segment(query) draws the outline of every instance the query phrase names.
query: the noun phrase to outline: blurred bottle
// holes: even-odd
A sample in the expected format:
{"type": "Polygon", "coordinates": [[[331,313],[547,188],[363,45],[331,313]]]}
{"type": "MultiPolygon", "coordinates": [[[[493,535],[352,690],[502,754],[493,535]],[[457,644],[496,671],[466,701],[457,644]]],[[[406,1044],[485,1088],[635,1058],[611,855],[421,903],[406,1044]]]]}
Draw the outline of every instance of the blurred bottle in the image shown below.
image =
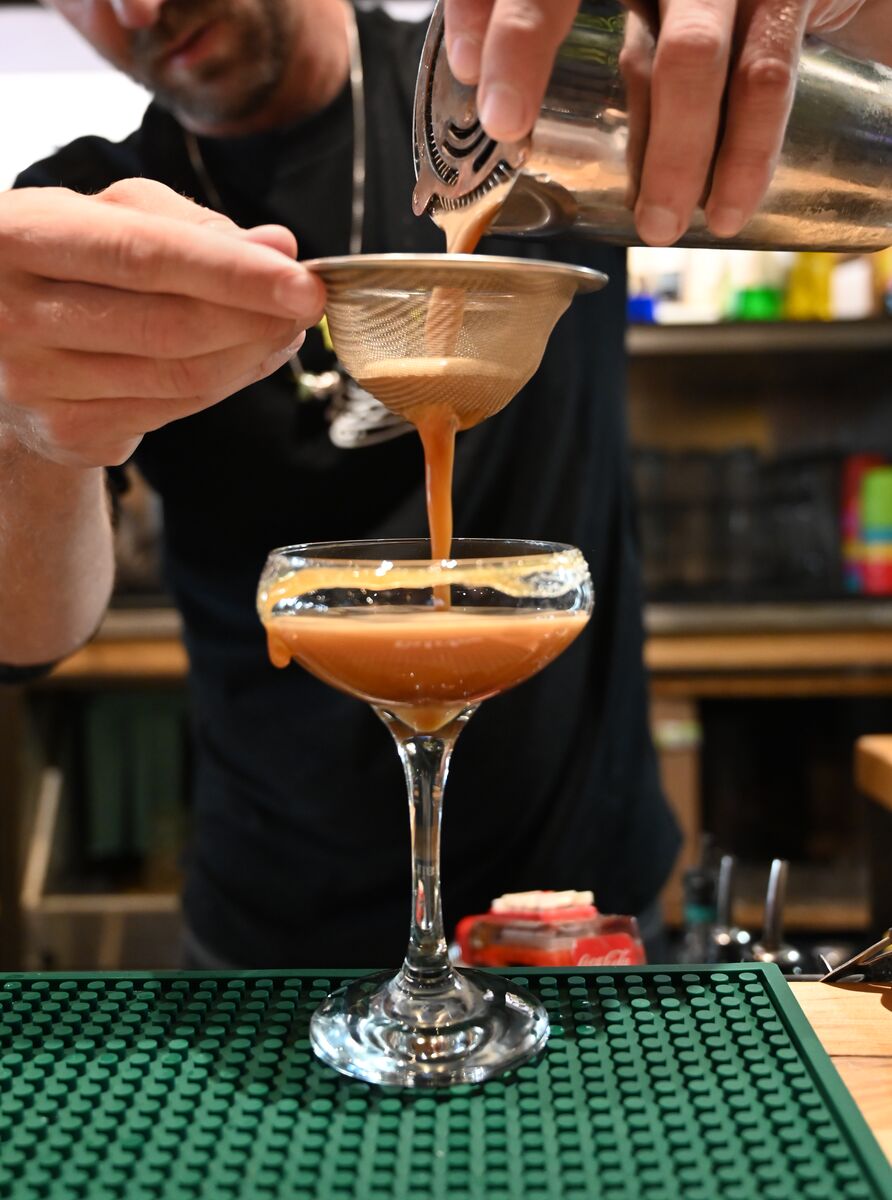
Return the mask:
{"type": "Polygon", "coordinates": [[[789,255],[767,251],[750,251],[742,261],[732,297],[731,319],[742,321],[776,321],[783,318],[789,255]]]}
{"type": "Polygon", "coordinates": [[[457,950],[462,964],[498,968],[509,966],[558,967],[607,965],[630,966],[646,963],[646,957],[635,917],[602,914],[595,908],[591,891],[542,891],[503,895],[494,900],[488,913],[465,917],[456,927],[457,950]]]}
{"type": "Polygon", "coordinates": [[[857,255],[848,257],[840,256],[831,276],[831,312],[834,320],[865,320],[874,315],[874,270],[870,257],[865,255],[857,255]]]}
{"type": "MultiPolygon", "coordinates": [[[[693,251],[676,247],[630,247],[628,254],[629,298],[629,320],[636,323],[685,324],[712,324],[733,316],[730,296],[740,284],[736,280],[742,264],[752,273],[748,265],[749,259],[756,256],[750,252],[712,249],[693,251]]],[[[792,255],[776,256],[791,259],[792,255]]]]}
{"type": "Polygon", "coordinates": [[[645,588],[649,598],[659,594],[673,584],[674,565],[670,552],[669,534],[671,522],[665,494],[666,454],[656,449],[642,448],[635,451],[633,458],[633,473],[637,505],[637,520],[645,588]]]}
{"type": "Polygon", "coordinates": [[[764,508],[764,523],[760,541],[763,566],[772,591],[778,599],[833,597],[839,593],[843,574],[840,529],[840,457],[834,452],[815,451],[780,455],[764,464],[762,472],[764,508]]]}
{"type": "Polygon", "coordinates": [[[683,588],[703,591],[713,588],[720,580],[721,565],[716,550],[716,513],[721,493],[720,456],[704,451],[692,451],[675,454],[667,464],[665,491],[669,520],[667,532],[667,552],[675,582],[683,588]]]}
{"type": "Polygon", "coordinates": [[[723,586],[735,594],[748,594],[759,580],[759,557],[757,543],[757,530],[759,491],[759,460],[756,451],[747,447],[740,447],[723,454],[721,464],[721,500],[716,509],[719,532],[716,549],[721,561],[721,578],[723,586]]]}
{"type": "Polygon", "coordinates": [[[892,248],[881,251],[872,256],[874,279],[874,311],[877,316],[892,316],[892,248]]]}
{"type": "Polygon", "coordinates": [[[863,477],[860,492],[862,532],[864,552],[863,569],[863,589],[866,595],[892,595],[892,467],[884,466],[867,471],[863,477]]]}
{"type": "Polygon", "coordinates": [[[643,290],[630,291],[627,303],[627,319],[630,324],[654,324],[657,319],[656,315],[657,309],[654,297],[643,290]]]}
{"type": "Polygon", "coordinates": [[[863,478],[868,471],[883,465],[883,457],[876,454],[849,455],[844,461],[841,482],[841,539],[843,566],[843,581],[845,590],[856,595],[864,591],[864,544],[862,534],[861,509],[861,490],[863,478]]]}
{"type": "Polygon", "coordinates": [[[708,324],[720,321],[726,316],[729,272],[729,261],[739,252],[723,250],[687,250],[681,275],[679,300],[685,320],[690,323],[708,324]]]}
{"type": "Polygon", "coordinates": [[[678,960],[685,963],[707,963],[712,961],[714,933],[717,917],[717,876],[715,870],[708,865],[700,865],[685,872],[683,884],[684,894],[683,914],[684,918],[684,932],[678,960]]]}
{"type": "Polygon", "coordinates": [[[827,321],[832,319],[832,303],[831,284],[836,255],[810,251],[797,253],[789,276],[784,314],[788,320],[827,321]]]}

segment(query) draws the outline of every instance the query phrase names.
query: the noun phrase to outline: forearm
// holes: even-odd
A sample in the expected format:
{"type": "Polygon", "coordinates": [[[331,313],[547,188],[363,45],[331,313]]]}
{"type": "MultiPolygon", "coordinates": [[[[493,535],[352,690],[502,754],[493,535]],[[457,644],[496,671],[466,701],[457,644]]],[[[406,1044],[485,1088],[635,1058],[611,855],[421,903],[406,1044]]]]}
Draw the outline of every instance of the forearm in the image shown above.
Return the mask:
{"type": "Polygon", "coordinates": [[[867,0],[859,11],[841,30],[825,35],[827,40],[858,57],[883,63],[892,66],[892,0],[867,0]]]}
{"type": "Polygon", "coordinates": [[[26,451],[12,434],[0,428],[0,664],[21,666],[51,662],[70,654],[91,636],[107,605],[114,576],[113,542],[104,473],[101,468],[79,469],[57,465],[26,451]]]}

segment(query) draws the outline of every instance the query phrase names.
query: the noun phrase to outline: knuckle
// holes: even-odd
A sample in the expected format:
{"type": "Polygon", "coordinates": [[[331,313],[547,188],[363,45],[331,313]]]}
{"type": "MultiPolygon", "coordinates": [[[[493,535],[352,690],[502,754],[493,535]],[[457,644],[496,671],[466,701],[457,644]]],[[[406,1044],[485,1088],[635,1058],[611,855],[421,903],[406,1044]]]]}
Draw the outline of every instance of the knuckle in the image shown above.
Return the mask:
{"type": "Polygon", "coordinates": [[[159,285],[161,272],[163,265],[163,252],[160,246],[141,236],[140,231],[136,226],[127,225],[116,230],[107,237],[107,255],[112,272],[117,276],[128,279],[129,286],[151,291],[159,285]]]}
{"type": "Polygon", "coordinates": [[[618,62],[620,72],[627,85],[636,84],[645,84],[650,80],[652,63],[651,57],[644,47],[637,45],[625,45],[620,52],[618,62]]]}
{"type": "Polygon", "coordinates": [[[273,350],[287,346],[297,338],[303,330],[302,324],[275,317],[265,318],[264,326],[259,332],[257,340],[261,345],[268,346],[273,350]]]}
{"type": "Polygon", "coordinates": [[[90,465],[107,467],[124,465],[130,458],[139,442],[140,438],[134,438],[121,443],[116,442],[99,447],[93,456],[96,461],[90,465]]]}
{"type": "Polygon", "coordinates": [[[774,160],[771,155],[762,150],[738,148],[727,165],[727,173],[723,179],[721,188],[714,187],[710,200],[711,206],[717,206],[720,198],[726,197],[729,205],[739,208],[745,208],[747,203],[755,204],[757,199],[764,191],[770,179],[774,160]]]}
{"type": "Polygon", "coordinates": [[[154,180],[143,178],[127,178],[113,183],[99,193],[97,198],[101,201],[127,207],[140,207],[163,192],[168,190],[161,184],[154,180]]]}
{"type": "Polygon", "coordinates": [[[73,402],[58,402],[43,414],[41,423],[45,436],[57,447],[64,450],[75,451],[81,449],[84,435],[83,425],[77,403],[73,402]]]}
{"type": "Polygon", "coordinates": [[[207,385],[209,373],[205,364],[200,360],[192,358],[171,358],[156,361],[156,369],[160,386],[160,394],[182,398],[202,391],[207,385]]]}
{"type": "Polygon", "coordinates": [[[204,207],[197,207],[197,223],[201,226],[210,230],[230,234],[237,234],[241,233],[239,226],[230,218],[226,215],[204,207]]]}
{"type": "Polygon", "coordinates": [[[783,97],[792,89],[795,79],[794,65],[790,60],[774,54],[760,54],[740,64],[738,74],[741,82],[749,93],[756,93],[769,97],[783,97]]]}
{"type": "Polygon", "coordinates": [[[23,209],[30,209],[33,218],[34,210],[40,208],[45,199],[45,193],[54,191],[57,189],[27,188],[18,188],[0,192],[0,214],[2,218],[0,225],[1,236],[5,238],[9,232],[14,234],[18,229],[23,216],[23,209]]]}
{"type": "Polygon", "coordinates": [[[327,296],[324,288],[320,281],[307,273],[313,287],[307,299],[306,306],[299,319],[299,330],[303,331],[317,324],[322,318],[326,311],[327,301],[327,296]]]}
{"type": "Polygon", "coordinates": [[[142,434],[121,433],[109,435],[106,431],[100,430],[95,437],[85,440],[75,451],[84,466],[95,467],[123,467],[139,444],[142,434]]]}
{"type": "Polygon", "coordinates": [[[8,304],[0,302],[0,348],[20,340],[29,333],[33,320],[33,311],[30,305],[26,303],[18,303],[8,304]]]}
{"type": "Polygon", "coordinates": [[[4,298],[0,296],[0,350],[15,344],[37,343],[40,339],[41,330],[48,324],[55,324],[59,319],[58,307],[45,293],[38,281],[22,274],[4,298]]]}
{"type": "Polygon", "coordinates": [[[509,36],[518,36],[527,38],[545,34],[548,27],[546,17],[542,7],[531,0],[518,0],[500,19],[501,31],[509,36]]]}
{"type": "Polygon", "coordinates": [[[135,332],[135,344],[132,348],[135,353],[162,358],[173,358],[181,355],[183,347],[195,333],[187,306],[177,306],[178,311],[173,312],[171,303],[156,302],[147,297],[145,304],[140,305],[135,332]]]}
{"type": "Polygon", "coordinates": [[[27,362],[14,358],[5,358],[0,365],[0,392],[5,402],[15,407],[27,407],[36,394],[34,374],[32,366],[27,362]]]}
{"type": "Polygon", "coordinates": [[[731,162],[739,184],[747,185],[760,180],[770,173],[773,157],[770,150],[763,146],[751,145],[739,145],[734,148],[731,162]]]}
{"type": "Polygon", "coordinates": [[[728,48],[727,39],[717,25],[701,17],[697,19],[691,18],[677,24],[660,37],[657,52],[660,67],[686,73],[706,74],[722,69],[728,48]]]}

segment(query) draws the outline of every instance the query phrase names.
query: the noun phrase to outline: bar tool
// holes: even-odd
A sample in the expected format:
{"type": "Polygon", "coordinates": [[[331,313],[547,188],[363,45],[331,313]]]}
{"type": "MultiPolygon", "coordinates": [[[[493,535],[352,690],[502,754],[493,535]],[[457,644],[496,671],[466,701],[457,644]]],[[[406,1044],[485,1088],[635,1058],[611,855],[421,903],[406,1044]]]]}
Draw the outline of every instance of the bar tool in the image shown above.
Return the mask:
{"type": "Polygon", "coordinates": [[[497,412],[511,400],[537,369],[552,329],[577,292],[592,292],[604,286],[607,276],[590,269],[549,262],[480,255],[384,254],[334,257],[307,261],[304,265],[323,279],[327,290],[327,316],[332,340],[341,364],[362,387],[393,412],[403,416],[414,407],[448,404],[455,413],[461,429],[497,412]]]}
{"type": "Polygon", "coordinates": [[[732,855],[722,855],[719,868],[716,904],[716,922],[712,934],[712,948],[711,961],[722,963],[749,961],[752,957],[751,936],[749,932],[734,925],[733,920],[733,889],[736,860],[732,855]]]}
{"type": "MultiPolygon", "coordinates": [[[[638,164],[630,158],[630,111],[620,65],[628,9],[617,0],[583,0],[571,31],[559,50],[541,110],[530,135],[517,143],[498,143],[488,137],[478,118],[475,88],[457,83],[447,63],[441,0],[433,13],[422,56],[415,97],[414,137],[417,181],[412,204],[416,215],[476,204],[500,184],[510,185],[502,208],[490,227],[493,233],[538,235],[568,231],[622,245],[640,244],[628,202],[629,180],[638,178],[638,164]]],[[[760,209],[734,239],[720,239],[710,233],[700,210],[679,245],[856,251],[879,249],[892,243],[892,69],[855,59],[811,38],[801,53],[794,102],[777,169],[760,209]]]]}
{"type": "Polygon", "coordinates": [[[678,955],[679,962],[694,963],[706,963],[711,961],[715,925],[717,917],[717,889],[718,879],[715,863],[713,837],[708,833],[702,833],[700,841],[699,863],[684,872],[683,881],[683,892],[684,932],[678,955]]]}
{"type": "Polygon", "coordinates": [[[880,940],[823,976],[820,981],[827,983],[892,983],[892,928],[890,928],[880,940]]]}
{"type": "Polygon", "coordinates": [[[804,969],[803,953],[783,940],[783,913],[789,869],[789,864],[786,860],[774,859],[771,865],[766,899],[762,939],[752,947],[752,956],[755,961],[776,963],[785,975],[801,975],[804,969]]]}

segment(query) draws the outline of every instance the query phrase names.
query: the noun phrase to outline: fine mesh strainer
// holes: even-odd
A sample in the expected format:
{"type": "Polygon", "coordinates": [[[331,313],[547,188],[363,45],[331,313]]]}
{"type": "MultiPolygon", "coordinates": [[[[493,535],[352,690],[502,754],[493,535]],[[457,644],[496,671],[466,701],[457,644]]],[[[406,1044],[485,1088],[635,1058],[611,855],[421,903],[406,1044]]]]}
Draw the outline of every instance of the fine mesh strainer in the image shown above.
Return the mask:
{"type": "Polygon", "coordinates": [[[478,255],[391,254],[335,257],[308,261],[305,265],[321,277],[327,289],[327,318],[335,351],[347,372],[391,411],[409,417],[434,405],[448,405],[459,428],[469,427],[505,406],[536,371],[553,327],[576,293],[600,289],[607,277],[591,269],[556,263],[478,255]]]}

